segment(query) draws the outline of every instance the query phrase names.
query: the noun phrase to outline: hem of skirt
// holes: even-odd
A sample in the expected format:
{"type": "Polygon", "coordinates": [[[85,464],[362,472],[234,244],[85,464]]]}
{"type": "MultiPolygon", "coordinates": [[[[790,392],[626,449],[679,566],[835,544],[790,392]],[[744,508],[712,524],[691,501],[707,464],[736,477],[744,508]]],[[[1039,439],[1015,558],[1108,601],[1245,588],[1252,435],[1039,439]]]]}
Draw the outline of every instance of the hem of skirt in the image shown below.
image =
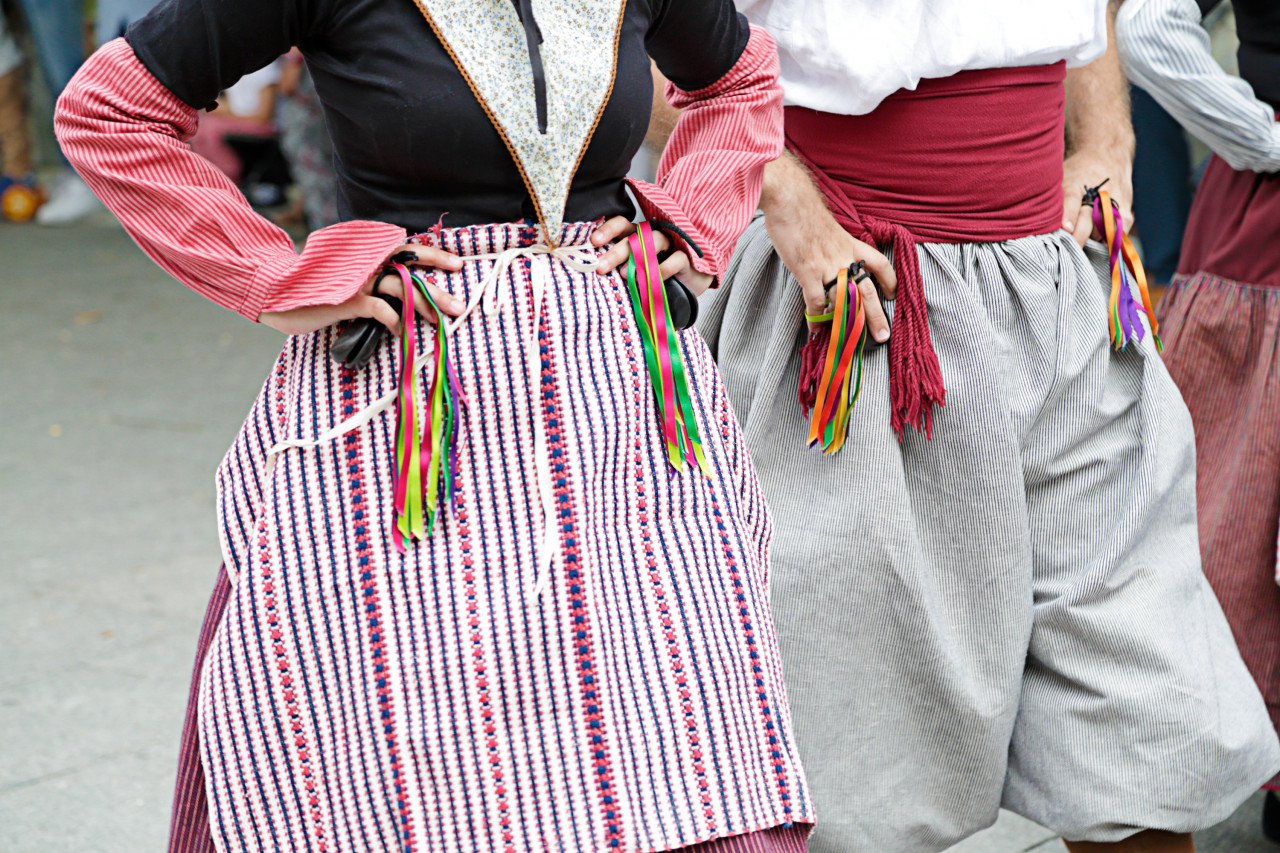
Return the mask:
{"type": "Polygon", "coordinates": [[[665,846],[653,847],[637,847],[637,853],[676,853],[718,841],[727,841],[770,830],[788,828],[801,828],[802,840],[806,843],[812,837],[816,824],[811,820],[797,820],[790,822],[775,822],[768,820],[763,824],[752,827],[745,827],[725,833],[717,833],[706,836],[699,836],[676,847],[665,846]]]}
{"type": "Polygon", "coordinates": [[[1163,807],[1159,815],[1152,815],[1140,824],[1128,823],[1123,826],[1110,822],[1096,823],[1089,829],[1078,827],[1064,829],[1054,826],[1042,816],[1038,817],[1018,812],[1022,816],[1037,822],[1071,842],[1114,843],[1122,841],[1144,831],[1153,830],[1184,834],[1192,834],[1206,830],[1225,821],[1259,790],[1269,789],[1269,785],[1280,781],[1280,772],[1273,764],[1268,775],[1249,784],[1233,787],[1231,794],[1216,799],[1212,805],[1184,820],[1172,820],[1163,818],[1186,815],[1187,809],[1163,807]]]}

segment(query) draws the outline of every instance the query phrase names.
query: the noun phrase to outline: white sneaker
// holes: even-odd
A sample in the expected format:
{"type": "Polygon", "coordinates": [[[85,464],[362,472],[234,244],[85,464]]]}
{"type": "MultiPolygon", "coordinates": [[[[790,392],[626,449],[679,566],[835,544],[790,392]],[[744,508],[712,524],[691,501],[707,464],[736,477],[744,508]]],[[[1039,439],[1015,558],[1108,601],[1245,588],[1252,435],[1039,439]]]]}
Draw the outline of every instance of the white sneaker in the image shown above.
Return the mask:
{"type": "Polygon", "coordinates": [[[87,215],[103,207],[101,203],[80,177],[73,172],[67,172],[52,191],[48,201],[37,211],[35,219],[38,224],[48,226],[68,225],[78,221],[87,215]]]}

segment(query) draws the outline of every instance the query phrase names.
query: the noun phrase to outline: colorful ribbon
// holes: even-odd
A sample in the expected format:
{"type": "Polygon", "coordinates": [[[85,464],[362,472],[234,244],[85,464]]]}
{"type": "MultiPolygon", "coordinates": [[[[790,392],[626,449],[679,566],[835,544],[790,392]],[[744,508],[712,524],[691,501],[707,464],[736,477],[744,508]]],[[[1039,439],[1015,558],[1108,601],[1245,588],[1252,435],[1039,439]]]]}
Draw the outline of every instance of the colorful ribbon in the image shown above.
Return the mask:
{"type": "Polygon", "coordinates": [[[1086,191],[1086,201],[1092,199],[1092,216],[1095,229],[1104,236],[1108,249],[1112,285],[1109,303],[1109,323],[1110,339],[1115,350],[1122,351],[1132,339],[1142,340],[1144,333],[1138,310],[1147,314],[1157,350],[1162,352],[1162,343],[1158,335],[1158,325],[1152,306],[1144,269],[1135,249],[1124,229],[1118,206],[1104,189],[1094,188],[1086,191]],[[1137,283],[1143,306],[1139,309],[1134,301],[1130,275],[1137,283]]]}
{"type": "MultiPolygon", "coordinates": [[[[810,417],[809,446],[820,445],[824,454],[833,454],[841,449],[847,437],[849,409],[856,403],[861,388],[863,359],[867,331],[862,300],[856,281],[850,279],[850,269],[844,269],[838,274],[835,286],[835,303],[831,313],[815,316],[806,315],[807,320],[814,323],[831,322],[832,326],[828,334],[824,364],[816,382],[816,391],[811,406],[801,397],[810,417]]],[[[811,340],[822,340],[820,335],[812,335],[811,340]]]]}
{"type": "Polygon", "coordinates": [[[424,278],[400,264],[393,264],[404,285],[401,344],[401,373],[396,405],[395,503],[397,536],[393,538],[398,551],[404,554],[410,541],[423,539],[431,534],[443,500],[453,508],[456,496],[457,454],[457,428],[460,408],[467,404],[450,357],[450,347],[443,314],[431,296],[424,278]],[[434,358],[430,365],[429,389],[424,396],[427,410],[424,424],[418,401],[418,373],[414,366],[416,353],[415,290],[436,312],[434,358]]]}
{"type": "Polygon", "coordinates": [[[629,238],[631,254],[627,264],[628,289],[657,406],[669,463],[678,471],[682,471],[684,462],[695,465],[706,474],[710,474],[701,443],[685,370],[660,271],[653,234],[649,223],[643,221],[629,238]]]}

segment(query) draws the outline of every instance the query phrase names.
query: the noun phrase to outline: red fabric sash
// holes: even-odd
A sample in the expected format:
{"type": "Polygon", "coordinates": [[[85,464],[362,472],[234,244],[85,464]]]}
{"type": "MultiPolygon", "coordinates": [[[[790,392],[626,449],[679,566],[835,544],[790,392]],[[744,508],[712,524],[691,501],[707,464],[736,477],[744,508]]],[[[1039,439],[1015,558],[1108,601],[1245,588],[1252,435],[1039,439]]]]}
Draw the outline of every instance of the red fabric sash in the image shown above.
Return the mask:
{"type": "Polygon", "coordinates": [[[933,405],[943,405],[946,392],[930,337],[915,242],[994,242],[1053,232],[1061,226],[1065,64],[1052,65],[962,72],[947,78],[923,80],[915,91],[899,90],[866,116],[842,116],[796,107],[786,108],[787,147],[810,169],[835,218],[854,237],[883,249],[891,247],[899,286],[889,347],[892,424],[900,438],[907,423],[930,436],[933,405]]]}

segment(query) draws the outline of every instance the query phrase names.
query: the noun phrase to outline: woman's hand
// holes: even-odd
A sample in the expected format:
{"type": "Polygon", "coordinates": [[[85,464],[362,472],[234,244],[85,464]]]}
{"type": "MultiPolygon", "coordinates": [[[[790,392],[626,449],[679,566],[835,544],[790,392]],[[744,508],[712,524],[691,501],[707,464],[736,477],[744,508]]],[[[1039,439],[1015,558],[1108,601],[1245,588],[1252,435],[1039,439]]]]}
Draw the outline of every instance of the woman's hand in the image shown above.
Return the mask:
{"type": "MultiPolygon", "coordinates": [[[[630,243],[623,238],[634,232],[636,226],[624,216],[615,216],[604,223],[591,234],[591,244],[600,247],[616,240],[620,241],[600,256],[596,272],[601,275],[609,275],[631,256],[630,243]]],[[[698,297],[714,283],[714,277],[694,269],[687,255],[682,251],[674,251],[659,265],[663,281],[675,276],[698,297]]],[[[654,231],[655,245],[658,254],[670,248],[670,240],[659,231],[654,231]]]]}
{"type": "MultiPolygon", "coordinates": [[[[373,294],[376,282],[378,292],[404,301],[404,286],[398,275],[383,275],[381,265],[354,296],[339,304],[307,306],[278,312],[261,312],[257,321],[287,334],[305,334],[347,320],[365,317],[375,318],[394,333],[399,334],[400,316],[393,307],[373,294]]],[[[455,271],[462,269],[462,260],[454,254],[441,249],[414,244],[403,244],[389,256],[388,262],[402,253],[412,253],[413,259],[407,261],[406,266],[455,271]]],[[[436,303],[446,314],[457,315],[466,306],[462,300],[429,283],[427,289],[436,303]]],[[[415,309],[430,322],[436,322],[435,313],[423,298],[414,298],[415,309]]]]}

